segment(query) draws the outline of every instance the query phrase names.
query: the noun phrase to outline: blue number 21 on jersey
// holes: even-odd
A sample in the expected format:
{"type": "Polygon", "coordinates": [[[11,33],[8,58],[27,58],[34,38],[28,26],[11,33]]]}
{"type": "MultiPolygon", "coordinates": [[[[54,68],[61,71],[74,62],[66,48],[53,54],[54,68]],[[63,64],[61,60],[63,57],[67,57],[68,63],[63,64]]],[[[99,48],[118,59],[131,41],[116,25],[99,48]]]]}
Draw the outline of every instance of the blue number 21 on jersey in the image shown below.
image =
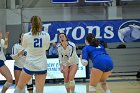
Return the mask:
{"type": "Polygon", "coordinates": [[[34,47],[37,48],[41,48],[42,46],[42,38],[34,38],[34,47]]]}

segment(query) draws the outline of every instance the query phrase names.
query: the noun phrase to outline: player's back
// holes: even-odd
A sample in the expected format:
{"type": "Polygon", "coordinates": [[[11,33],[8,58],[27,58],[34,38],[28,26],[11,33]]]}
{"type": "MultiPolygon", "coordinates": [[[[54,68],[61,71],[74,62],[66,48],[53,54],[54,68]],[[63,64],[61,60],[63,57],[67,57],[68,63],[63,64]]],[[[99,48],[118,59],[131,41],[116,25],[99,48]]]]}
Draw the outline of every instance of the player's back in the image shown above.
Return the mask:
{"type": "Polygon", "coordinates": [[[85,51],[86,49],[87,53],[92,60],[94,60],[96,56],[104,53],[106,54],[106,52],[103,46],[101,45],[100,45],[97,47],[89,45],[86,45],[84,48],[85,51]]]}
{"type": "Polygon", "coordinates": [[[26,50],[27,51],[26,62],[24,66],[26,68],[29,70],[34,71],[39,71],[46,70],[47,68],[47,64],[46,51],[49,47],[50,43],[50,38],[49,34],[45,32],[41,32],[34,36],[33,36],[31,32],[24,34],[23,39],[23,46],[26,50]]]}
{"type": "Polygon", "coordinates": [[[50,43],[50,38],[49,34],[45,32],[41,32],[34,36],[33,36],[31,32],[25,34],[23,40],[24,38],[23,42],[23,44],[24,42],[23,47],[25,47],[27,51],[27,56],[41,56],[45,54],[46,56],[46,51],[49,47],[50,43]]]}

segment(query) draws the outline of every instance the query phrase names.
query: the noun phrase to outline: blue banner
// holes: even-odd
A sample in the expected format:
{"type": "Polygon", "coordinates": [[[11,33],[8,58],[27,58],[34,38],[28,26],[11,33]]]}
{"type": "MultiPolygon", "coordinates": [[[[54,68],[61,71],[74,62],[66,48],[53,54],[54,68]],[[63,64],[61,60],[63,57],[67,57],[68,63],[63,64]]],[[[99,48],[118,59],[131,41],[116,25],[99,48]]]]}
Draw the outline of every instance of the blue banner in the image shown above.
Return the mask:
{"type": "Polygon", "coordinates": [[[85,2],[91,2],[95,3],[106,2],[112,2],[112,0],[85,0],[85,2]]]}
{"type": "Polygon", "coordinates": [[[51,0],[52,3],[78,3],[80,1],[78,0],[51,0]]]}
{"type": "Polygon", "coordinates": [[[140,40],[140,20],[98,20],[96,21],[76,21],[70,22],[72,21],[66,22],[44,22],[43,25],[43,31],[45,31],[49,33],[51,38],[51,42],[58,42],[58,35],[60,32],[64,32],[68,36],[69,40],[77,44],[81,44],[85,43],[85,38],[88,33],[93,33],[96,37],[98,40],[102,40],[102,41],[110,43],[117,42],[139,42],[140,40]]]}

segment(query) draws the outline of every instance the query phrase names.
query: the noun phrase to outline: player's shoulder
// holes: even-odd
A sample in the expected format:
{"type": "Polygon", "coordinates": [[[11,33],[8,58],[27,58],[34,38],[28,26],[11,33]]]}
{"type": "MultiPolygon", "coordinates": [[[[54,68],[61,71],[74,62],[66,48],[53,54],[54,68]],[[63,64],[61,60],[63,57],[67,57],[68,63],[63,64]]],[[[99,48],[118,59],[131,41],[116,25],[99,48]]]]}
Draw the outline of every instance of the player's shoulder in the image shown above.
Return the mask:
{"type": "Polygon", "coordinates": [[[69,41],[68,40],[68,44],[71,46],[75,47],[75,44],[73,42],[69,41]]]}
{"type": "Polygon", "coordinates": [[[46,33],[48,32],[42,31],[42,35],[47,35],[48,36],[50,34],[46,33]]]}
{"type": "Polygon", "coordinates": [[[15,43],[12,48],[16,49],[19,48],[19,43],[15,43]]]}
{"type": "Polygon", "coordinates": [[[25,36],[29,36],[33,34],[30,32],[28,32],[23,35],[25,36]]]}
{"type": "Polygon", "coordinates": [[[91,45],[85,45],[83,48],[83,50],[87,50],[92,48],[91,45]]]}

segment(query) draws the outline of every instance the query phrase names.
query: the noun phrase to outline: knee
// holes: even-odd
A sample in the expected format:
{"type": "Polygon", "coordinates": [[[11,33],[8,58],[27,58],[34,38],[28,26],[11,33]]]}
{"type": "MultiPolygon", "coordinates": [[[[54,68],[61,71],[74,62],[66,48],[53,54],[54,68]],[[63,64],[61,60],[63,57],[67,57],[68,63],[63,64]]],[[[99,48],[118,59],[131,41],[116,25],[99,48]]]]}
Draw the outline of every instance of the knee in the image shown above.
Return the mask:
{"type": "Polygon", "coordinates": [[[13,83],[13,79],[11,78],[10,78],[6,80],[8,81],[6,82],[13,83]]]}
{"type": "Polygon", "coordinates": [[[64,78],[64,82],[67,83],[69,82],[69,77],[65,75],[64,78]]]}
{"type": "Polygon", "coordinates": [[[100,81],[100,84],[103,85],[101,86],[106,85],[106,81],[100,81]]]}
{"type": "Polygon", "coordinates": [[[71,80],[73,81],[69,81],[70,88],[71,87],[75,87],[75,80],[71,80]]]}
{"type": "Polygon", "coordinates": [[[10,76],[6,78],[8,82],[13,83],[13,79],[11,75],[11,78],[10,76]]]}
{"type": "Polygon", "coordinates": [[[69,79],[68,78],[64,78],[64,82],[67,83],[69,82],[69,79]]]}
{"type": "Polygon", "coordinates": [[[10,87],[12,83],[7,81],[6,82],[4,85],[4,87],[9,88],[10,87]]]}
{"type": "Polygon", "coordinates": [[[64,83],[65,87],[65,88],[69,88],[70,86],[69,81],[68,83],[64,83]]]}
{"type": "Polygon", "coordinates": [[[33,90],[33,84],[27,84],[27,89],[28,91],[33,90]]]}

